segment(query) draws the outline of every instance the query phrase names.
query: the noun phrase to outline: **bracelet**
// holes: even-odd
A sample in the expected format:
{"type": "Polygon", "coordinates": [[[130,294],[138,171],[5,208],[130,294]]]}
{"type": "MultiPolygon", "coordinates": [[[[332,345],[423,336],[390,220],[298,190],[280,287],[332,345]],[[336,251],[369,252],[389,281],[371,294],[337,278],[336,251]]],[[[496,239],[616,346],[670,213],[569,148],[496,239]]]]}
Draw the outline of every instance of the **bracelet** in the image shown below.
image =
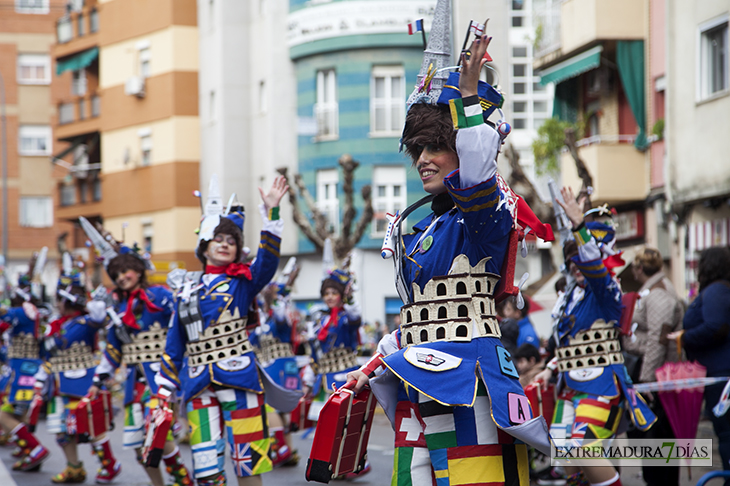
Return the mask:
{"type": "Polygon", "coordinates": [[[274,221],[279,220],[279,205],[275,207],[270,209],[269,212],[269,219],[270,221],[274,221]]]}

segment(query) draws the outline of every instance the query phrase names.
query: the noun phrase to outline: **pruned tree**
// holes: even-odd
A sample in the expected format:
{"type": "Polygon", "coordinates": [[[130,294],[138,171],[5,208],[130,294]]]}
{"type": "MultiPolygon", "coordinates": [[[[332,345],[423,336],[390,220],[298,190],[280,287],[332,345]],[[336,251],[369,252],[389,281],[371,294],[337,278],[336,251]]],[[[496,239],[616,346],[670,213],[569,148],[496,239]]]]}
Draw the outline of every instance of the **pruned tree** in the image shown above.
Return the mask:
{"type": "Polygon", "coordinates": [[[328,237],[332,243],[334,256],[337,262],[341,262],[361,239],[373,217],[371,186],[367,185],[363,186],[361,193],[364,203],[362,213],[356,222],[357,211],[354,204],[354,172],[360,164],[348,154],[344,154],[339,158],[338,162],[343,172],[343,183],[344,207],[342,213],[342,222],[339,233],[336,235],[325,214],[320,210],[311,194],[307,189],[299,174],[294,174],[294,184],[290,182],[286,167],[276,170],[285,177],[289,186],[288,198],[292,206],[294,222],[315,246],[318,252],[322,253],[325,241],[328,237]],[[300,207],[300,199],[306,205],[309,215],[305,214],[300,207]]]}

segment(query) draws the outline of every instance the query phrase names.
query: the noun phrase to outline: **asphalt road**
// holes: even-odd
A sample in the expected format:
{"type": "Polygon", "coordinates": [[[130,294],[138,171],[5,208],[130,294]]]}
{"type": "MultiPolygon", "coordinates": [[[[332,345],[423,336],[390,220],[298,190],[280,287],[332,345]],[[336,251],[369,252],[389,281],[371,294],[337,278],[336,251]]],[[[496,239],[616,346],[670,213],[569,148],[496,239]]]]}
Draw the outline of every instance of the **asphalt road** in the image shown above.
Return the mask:
{"type": "MultiPolygon", "coordinates": [[[[51,457],[44,462],[39,472],[19,472],[10,470],[15,459],[11,455],[12,450],[10,446],[0,447],[0,486],[46,486],[51,484],[51,478],[65,467],[66,462],[62,452],[56,443],[54,436],[46,432],[45,422],[39,421],[37,436],[51,452],[51,457]]],[[[382,413],[375,416],[370,439],[368,456],[372,466],[372,472],[347,483],[363,485],[383,485],[390,484],[393,458],[393,446],[394,434],[386,417],[382,413]]],[[[265,486],[283,485],[290,486],[318,484],[307,482],[305,478],[306,460],[309,454],[313,433],[306,437],[302,431],[293,435],[294,448],[297,448],[302,459],[296,467],[282,467],[263,475],[265,486]]],[[[122,449],[122,411],[114,417],[118,425],[111,433],[111,440],[114,453],[122,463],[122,473],[112,484],[134,486],[145,486],[149,484],[148,478],[141,466],[136,461],[134,451],[122,449]]],[[[79,455],[85,466],[87,473],[86,484],[93,484],[98,465],[97,458],[91,455],[91,446],[82,443],[79,447],[79,455]]],[[[180,448],[187,465],[192,465],[190,446],[182,444],[180,448]]],[[[235,475],[229,461],[227,467],[228,485],[235,485],[235,475]]]]}
{"type": "MultiPolygon", "coordinates": [[[[45,431],[45,422],[40,422],[38,436],[53,454],[43,465],[41,471],[33,473],[16,472],[9,470],[14,460],[11,456],[12,447],[0,447],[0,486],[46,486],[51,484],[51,477],[62,470],[65,465],[64,457],[54,438],[45,431]]],[[[393,456],[393,432],[386,417],[382,413],[375,416],[368,449],[373,472],[349,482],[358,485],[390,485],[393,456]]],[[[304,474],[312,437],[300,432],[293,436],[295,445],[303,459],[297,467],[279,468],[264,475],[264,486],[297,486],[318,483],[307,483],[304,474]]],[[[121,411],[116,418],[120,425],[110,434],[115,454],[123,462],[123,471],[114,483],[119,485],[142,486],[149,484],[146,475],[135,459],[133,451],[121,449],[122,427],[121,411]]],[[[708,471],[719,468],[719,456],[716,439],[713,434],[710,422],[705,420],[700,422],[698,438],[714,438],[713,468],[692,467],[690,478],[687,467],[681,468],[681,486],[692,486],[708,471]]],[[[87,469],[87,484],[93,484],[95,472],[98,465],[96,457],[92,456],[90,446],[82,443],[79,447],[79,455],[87,469]]],[[[621,478],[623,486],[644,486],[640,468],[633,467],[622,470],[621,478]]],[[[191,464],[190,448],[186,445],[180,445],[187,464],[191,464]]],[[[235,485],[233,468],[227,462],[229,485],[235,485]]],[[[709,484],[715,486],[722,484],[718,479],[709,484]]]]}

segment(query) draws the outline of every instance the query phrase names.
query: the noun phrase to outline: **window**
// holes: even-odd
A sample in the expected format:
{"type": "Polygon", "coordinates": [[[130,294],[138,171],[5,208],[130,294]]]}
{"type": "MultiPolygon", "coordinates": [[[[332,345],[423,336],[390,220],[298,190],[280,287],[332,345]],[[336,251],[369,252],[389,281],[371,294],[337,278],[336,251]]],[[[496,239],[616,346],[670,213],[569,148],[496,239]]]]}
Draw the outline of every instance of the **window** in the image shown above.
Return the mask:
{"type": "Polygon", "coordinates": [[[67,15],[57,20],[57,35],[58,43],[62,44],[70,41],[73,37],[73,30],[71,21],[70,17],[67,15]]]}
{"type": "Polygon", "coordinates": [[[51,79],[50,72],[50,57],[45,54],[19,54],[17,60],[17,80],[19,84],[50,84],[51,79]]]}
{"type": "Polygon", "coordinates": [[[513,121],[513,128],[516,129],[525,129],[527,126],[526,119],[522,118],[515,118],[513,121]]]}
{"type": "Polygon", "coordinates": [[[102,195],[102,186],[101,181],[98,177],[98,173],[97,176],[93,181],[92,184],[92,200],[96,202],[101,201],[102,195]]]}
{"type": "Polygon", "coordinates": [[[94,117],[98,117],[100,113],[100,98],[97,94],[97,96],[93,96],[91,99],[91,116],[94,117]]]}
{"type": "Polygon", "coordinates": [[[15,10],[17,13],[40,14],[49,14],[49,0],[15,0],[15,10]]]}
{"type": "Polygon", "coordinates": [[[542,92],[546,91],[547,87],[546,85],[543,85],[539,82],[534,82],[533,85],[533,92],[542,92]]]}
{"type": "Polygon", "coordinates": [[[513,111],[516,113],[524,113],[526,110],[526,102],[523,101],[519,102],[515,101],[517,102],[513,102],[513,111]]]}
{"type": "Polygon", "coordinates": [[[154,231],[152,222],[144,222],[142,225],[143,247],[144,250],[149,253],[152,253],[153,247],[153,241],[154,231]]]}
{"type": "Polygon", "coordinates": [[[72,103],[63,103],[59,105],[59,124],[63,125],[65,124],[72,123],[75,119],[75,112],[74,114],[75,105],[72,103]]]}
{"type": "Polygon", "coordinates": [[[338,181],[338,173],[337,169],[317,170],[316,179],[316,200],[318,209],[325,215],[329,224],[328,229],[336,232],[339,228],[339,203],[337,191],[338,181]]]}
{"type": "Polygon", "coordinates": [[[521,58],[523,57],[527,57],[527,47],[513,47],[512,52],[513,57],[517,57],[521,58]]]}
{"type": "Polygon", "coordinates": [[[147,129],[143,129],[139,131],[140,142],[141,158],[141,166],[150,166],[152,158],[151,155],[153,145],[152,140],[151,132],[147,129]]]}
{"type": "Polygon", "coordinates": [[[336,86],[336,74],[333,68],[328,70],[321,70],[317,72],[316,85],[316,103],[314,107],[314,112],[317,125],[317,137],[332,139],[337,138],[338,134],[338,108],[336,86]]]}
{"type": "Polygon", "coordinates": [[[514,83],[513,86],[513,93],[516,94],[525,94],[526,90],[526,84],[524,83],[514,83]]]}
{"type": "Polygon", "coordinates": [[[372,71],[370,112],[371,118],[371,134],[394,136],[400,135],[404,119],[404,102],[405,96],[404,69],[400,66],[374,66],[372,71]]]}
{"type": "Polygon", "coordinates": [[[77,96],[83,96],[86,94],[87,86],[87,82],[86,73],[85,69],[80,69],[72,72],[72,84],[71,89],[72,95],[77,96]]]}
{"type": "Polygon", "coordinates": [[[708,98],[716,93],[728,90],[728,80],[729,76],[728,69],[728,16],[709,22],[700,27],[701,34],[700,43],[700,99],[708,98]]]}
{"type": "Polygon", "coordinates": [[[522,27],[523,25],[523,17],[519,16],[514,16],[516,17],[512,17],[512,27],[522,27]]]}
{"type": "Polygon", "coordinates": [[[150,62],[151,56],[149,47],[143,47],[139,49],[139,73],[142,78],[146,78],[150,76],[150,62]]]}
{"type": "Polygon", "coordinates": [[[545,101],[535,101],[533,104],[533,111],[536,112],[543,113],[547,111],[547,102],[545,101]]]}
{"type": "Polygon", "coordinates": [[[41,228],[52,227],[53,223],[53,202],[51,197],[43,196],[40,197],[36,196],[32,197],[20,196],[20,225],[24,227],[30,227],[41,228]]]}
{"type": "Polygon", "coordinates": [[[60,187],[60,206],[70,206],[76,204],[76,186],[73,184],[62,184],[60,187]]]}
{"type": "Polygon", "coordinates": [[[98,31],[99,25],[99,21],[98,12],[96,9],[92,9],[89,15],[89,29],[90,33],[94,33],[98,31]]]}
{"type": "Polygon", "coordinates": [[[87,182],[83,180],[79,180],[78,182],[79,194],[79,200],[81,204],[83,204],[87,202],[88,198],[88,186],[87,182]]]}
{"type": "Polygon", "coordinates": [[[522,10],[523,8],[524,1],[522,0],[512,0],[512,10],[522,10]]]}
{"type": "Polygon", "coordinates": [[[516,64],[514,65],[513,66],[513,76],[518,77],[522,77],[526,75],[527,70],[527,66],[524,64],[516,64]]]}
{"type": "Polygon", "coordinates": [[[51,127],[39,125],[21,125],[19,129],[19,155],[34,156],[50,155],[52,146],[51,143],[51,127]]]}
{"type": "Polygon", "coordinates": [[[77,18],[77,36],[84,36],[85,34],[84,16],[80,13],[77,18]]]}
{"type": "Polygon", "coordinates": [[[401,211],[405,209],[407,205],[406,182],[406,171],[404,167],[379,167],[375,166],[373,170],[373,200],[372,202],[374,211],[373,222],[371,229],[372,237],[384,236],[388,223],[386,216],[387,213],[393,214],[397,211],[401,211]]]}

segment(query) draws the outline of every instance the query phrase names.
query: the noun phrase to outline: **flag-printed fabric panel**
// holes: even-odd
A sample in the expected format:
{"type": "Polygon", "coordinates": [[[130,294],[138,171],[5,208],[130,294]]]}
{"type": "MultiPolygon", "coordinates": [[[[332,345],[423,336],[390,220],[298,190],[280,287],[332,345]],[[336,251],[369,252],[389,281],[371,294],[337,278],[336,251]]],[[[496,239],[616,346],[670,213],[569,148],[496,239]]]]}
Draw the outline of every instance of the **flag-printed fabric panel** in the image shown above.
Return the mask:
{"type": "Polygon", "coordinates": [[[550,433],[554,441],[559,444],[563,441],[567,441],[576,446],[587,444],[595,440],[614,438],[623,417],[623,410],[620,397],[610,398],[580,393],[568,398],[559,398],[556,403],[553,422],[550,428],[550,433]]]}
{"type": "Polygon", "coordinates": [[[62,395],[53,397],[48,403],[47,408],[47,415],[46,424],[48,432],[58,434],[63,433],[76,434],[75,422],[75,410],[79,403],[80,399],[62,395]]]}
{"type": "Polygon", "coordinates": [[[490,401],[486,389],[480,379],[475,403],[473,407],[443,405],[401,383],[396,410],[395,454],[392,486],[431,485],[439,486],[466,485],[529,485],[529,471],[526,445],[520,443],[497,427],[490,413],[490,401]]]}
{"type": "Polygon", "coordinates": [[[227,442],[236,474],[240,477],[245,477],[260,474],[272,470],[272,463],[269,457],[270,441],[268,433],[263,395],[236,389],[220,389],[214,390],[209,388],[196,398],[188,402],[188,419],[191,429],[191,447],[193,451],[194,473],[196,479],[216,474],[224,471],[225,446],[227,442]]]}
{"type": "MultiPolygon", "coordinates": [[[[135,398],[136,401],[129,404],[125,407],[125,419],[123,439],[123,447],[126,449],[142,447],[147,431],[147,417],[158,406],[159,400],[154,396],[149,393],[149,389],[145,389],[145,393],[135,398]]],[[[173,440],[172,427],[168,433],[167,440],[173,440]]]]}

